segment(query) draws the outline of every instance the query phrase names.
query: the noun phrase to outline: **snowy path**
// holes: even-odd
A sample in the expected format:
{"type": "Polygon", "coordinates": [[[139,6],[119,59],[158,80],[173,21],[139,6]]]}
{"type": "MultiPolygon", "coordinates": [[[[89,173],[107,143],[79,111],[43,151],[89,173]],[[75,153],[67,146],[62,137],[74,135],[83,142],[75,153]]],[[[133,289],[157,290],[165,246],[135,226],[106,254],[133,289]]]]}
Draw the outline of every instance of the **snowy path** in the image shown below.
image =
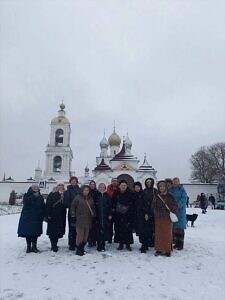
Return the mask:
{"type": "Polygon", "coordinates": [[[140,254],[138,250],[139,246],[136,241],[131,254],[125,251],[118,253],[115,245],[110,246],[105,254],[98,253],[92,248],[86,256],[80,258],[67,250],[67,242],[66,238],[59,241],[60,251],[54,255],[50,250],[48,238],[44,235],[39,239],[38,247],[43,251],[39,254],[25,254],[25,240],[17,238],[16,233],[19,215],[1,216],[0,221],[1,234],[0,247],[0,286],[1,290],[0,299],[53,300],[67,300],[123,299],[167,299],[174,300],[199,299],[209,300],[214,299],[221,300],[225,299],[224,281],[225,277],[225,211],[210,211],[205,215],[201,215],[200,210],[195,209],[199,214],[195,228],[188,227],[186,231],[186,239],[185,248],[182,252],[174,251],[171,258],[153,256],[153,249],[146,254],[140,254]]]}

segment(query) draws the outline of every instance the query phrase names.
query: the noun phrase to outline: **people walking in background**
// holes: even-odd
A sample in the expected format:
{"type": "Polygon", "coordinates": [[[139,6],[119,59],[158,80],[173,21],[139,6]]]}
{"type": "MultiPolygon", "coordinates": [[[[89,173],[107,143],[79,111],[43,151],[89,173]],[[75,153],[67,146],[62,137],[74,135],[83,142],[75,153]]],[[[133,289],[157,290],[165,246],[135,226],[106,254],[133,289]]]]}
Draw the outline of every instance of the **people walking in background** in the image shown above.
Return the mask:
{"type": "Polygon", "coordinates": [[[199,199],[200,201],[200,207],[202,210],[202,214],[205,214],[207,211],[208,202],[205,194],[203,193],[202,192],[199,199]]]}
{"type": "Polygon", "coordinates": [[[95,216],[95,211],[94,202],[91,196],[90,195],[90,187],[87,185],[85,185],[81,187],[80,194],[76,196],[71,205],[71,224],[76,230],[77,235],[76,236],[76,248],[77,246],[76,254],[80,256],[84,255],[85,251],[84,250],[85,245],[86,245],[89,233],[89,231],[92,225],[92,221],[95,216]]]}
{"type": "Polygon", "coordinates": [[[21,214],[19,221],[18,230],[18,236],[21,237],[26,238],[27,247],[26,251],[27,253],[34,252],[36,253],[40,251],[37,248],[37,241],[38,237],[42,234],[43,230],[42,231],[43,222],[45,214],[45,204],[44,199],[40,193],[39,185],[32,185],[25,194],[23,198],[23,206],[21,214]]]}
{"type": "Polygon", "coordinates": [[[187,208],[189,208],[189,198],[190,200],[189,196],[187,196],[186,205],[187,208]]]}
{"type": "Polygon", "coordinates": [[[153,218],[153,211],[152,213],[150,202],[143,192],[142,186],[140,182],[135,182],[134,185],[134,190],[135,216],[135,228],[137,236],[139,236],[139,242],[141,243],[141,247],[140,249],[141,253],[145,253],[148,249],[148,247],[152,246],[153,240],[153,236],[154,232],[152,231],[153,229],[151,218],[153,218]]]}
{"type": "Polygon", "coordinates": [[[76,196],[80,193],[80,189],[78,185],[78,178],[74,176],[72,176],[69,181],[70,185],[67,186],[67,189],[64,195],[64,204],[68,210],[68,225],[69,229],[68,236],[68,240],[69,250],[73,251],[75,250],[76,232],[76,228],[72,227],[71,224],[71,215],[70,211],[72,202],[76,196]]]}
{"type": "Polygon", "coordinates": [[[176,200],[178,204],[178,210],[177,212],[178,222],[174,223],[173,226],[173,230],[174,248],[178,250],[182,250],[184,246],[184,238],[186,226],[186,212],[187,194],[184,188],[180,183],[179,177],[175,177],[173,180],[173,186],[169,188],[168,192],[172,195],[173,195],[176,200]]]}
{"type": "Polygon", "coordinates": [[[133,234],[134,212],[134,199],[133,192],[129,189],[126,181],[122,180],[119,185],[119,189],[114,195],[112,200],[112,204],[114,213],[115,227],[115,231],[114,242],[119,244],[118,250],[122,250],[125,244],[128,251],[132,251],[130,245],[133,244],[133,234]]]}
{"type": "Polygon", "coordinates": [[[62,238],[65,233],[66,219],[66,208],[63,202],[65,189],[63,184],[58,184],[56,188],[48,195],[46,202],[46,208],[47,230],[47,234],[49,237],[51,244],[51,249],[54,253],[58,251],[58,239],[62,238]]]}
{"type": "Polygon", "coordinates": [[[177,213],[178,205],[175,199],[172,195],[168,193],[166,181],[159,181],[157,185],[158,189],[158,194],[155,194],[152,204],[152,209],[154,213],[155,219],[155,251],[156,249],[155,256],[163,254],[167,256],[171,256],[172,249],[173,235],[173,224],[170,218],[170,212],[177,213]]]}
{"type": "MultiPolygon", "coordinates": [[[[112,178],[111,183],[112,184],[109,184],[107,188],[107,192],[109,195],[111,199],[112,199],[114,195],[118,190],[118,179],[116,178],[112,178]]],[[[114,226],[114,222],[113,218],[112,218],[109,223],[110,223],[110,231],[109,238],[108,242],[111,243],[112,243],[113,236],[114,234],[114,229],[113,231],[114,226]]]]}
{"type": "Polygon", "coordinates": [[[212,209],[215,209],[215,205],[216,201],[214,196],[212,195],[214,194],[210,194],[209,199],[209,201],[211,204],[212,209]]]}
{"type": "Polygon", "coordinates": [[[98,187],[98,191],[99,191],[94,201],[95,205],[96,215],[96,232],[97,250],[100,251],[105,251],[105,241],[108,241],[110,237],[110,222],[112,218],[112,212],[111,199],[107,192],[106,191],[106,186],[104,183],[100,183],[98,187]]]}

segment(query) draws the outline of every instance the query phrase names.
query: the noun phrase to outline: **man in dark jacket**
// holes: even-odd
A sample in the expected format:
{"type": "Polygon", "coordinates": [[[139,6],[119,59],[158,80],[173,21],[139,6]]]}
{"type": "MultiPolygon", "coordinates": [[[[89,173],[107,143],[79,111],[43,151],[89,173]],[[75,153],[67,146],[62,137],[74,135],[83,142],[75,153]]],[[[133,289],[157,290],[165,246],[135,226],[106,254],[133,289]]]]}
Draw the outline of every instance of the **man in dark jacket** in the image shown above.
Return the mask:
{"type": "Polygon", "coordinates": [[[78,185],[78,178],[74,176],[72,176],[69,181],[70,185],[67,186],[67,190],[64,195],[64,204],[68,209],[68,225],[69,229],[68,238],[69,250],[73,251],[75,250],[76,242],[76,229],[75,227],[71,225],[71,214],[70,209],[71,211],[71,206],[72,202],[76,196],[80,193],[80,189],[78,185]]]}
{"type": "Polygon", "coordinates": [[[148,207],[150,208],[148,216],[149,217],[148,221],[148,225],[149,233],[150,237],[148,245],[150,247],[154,247],[154,236],[155,228],[154,215],[152,210],[151,210],[153,198],[156,193],[157,195],[157,190],[158,189],[154,188],[154,179],[152,178],[147,178],[145,181],[145,188],[143,192],[144,194],[144,199],[145,203],[148,203],[148,207]]]}
{"type": "Polygon", "coordinates": [[[123,250],[125,244],[128,251],[132,251],[130,245],[133,244],[133,231],[135,211],[134,206],[134,196],[133,191],[129,190],[127,182],[124,180],[122,180],[119,185],[119,189],[113,197],[112,202],[115,224],[115,231],[114,242],[119,244],[118,250],[123,250]]]}

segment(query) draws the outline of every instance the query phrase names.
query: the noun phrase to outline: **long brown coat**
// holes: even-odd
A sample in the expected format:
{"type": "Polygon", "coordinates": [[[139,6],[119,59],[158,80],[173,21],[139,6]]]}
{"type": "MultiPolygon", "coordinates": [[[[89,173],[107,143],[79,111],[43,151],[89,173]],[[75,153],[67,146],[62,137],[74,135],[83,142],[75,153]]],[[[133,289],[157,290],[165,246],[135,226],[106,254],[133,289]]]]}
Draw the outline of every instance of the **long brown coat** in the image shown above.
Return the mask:
{"type": "MultiPolygon", "coordinates": [[[[153,200],[152,205],[152,209],[156,218],[168,218],[169,216],[169,211],[166,207],[165,205],[160,198],[156,195],[153,200]]],[[[160,195],[165,202],[169,208],[173,213],[176,213],[178,208],[178,205],[175,199],[171,194],[167,193],[166,195],[160,195]]]]}
{"type": "Polygon", "coordinates": [[[95,217],[95,211],[94,202],[92,198],[90,196],[86,198],[80,195],[79,195],[75,197],[76,198],[72,201],[71,208],[71,217],[75,217],[76,219],[76,228],[83,229],[83,228],[90,229],[92,225],[92,221],[93,217],[94,214],[95,217]],[[90,209],[91,207],[93,214],[92,216],[90,209]],[[88,203],[89,204],[90,208],[88,207],[88,203]]]}

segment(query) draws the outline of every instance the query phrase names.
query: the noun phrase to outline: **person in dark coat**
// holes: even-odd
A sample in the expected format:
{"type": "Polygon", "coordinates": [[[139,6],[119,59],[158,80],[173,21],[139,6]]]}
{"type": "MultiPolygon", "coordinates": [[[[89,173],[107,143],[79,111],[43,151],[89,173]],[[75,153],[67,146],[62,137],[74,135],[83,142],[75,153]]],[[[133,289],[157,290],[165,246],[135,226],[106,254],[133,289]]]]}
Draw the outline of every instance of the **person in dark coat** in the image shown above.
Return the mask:
{"type": "Polygon", "coordinates": [[[141,253],[145,253],[148,249],[148,247],[152,245],[152,239],[153,235],[152,230],[152,224],[151,219],[153,214],[152,214],[151,210],[150,203],[144,194],[141,183],[139,182],[135,182],[134,185],[134,190],[135,212],[135,227],[137,236],[139,236],[139,240],[141,244],[142,244],[140,249],[141,253]]]}
{"type": "MultiPolygon", "coordinates": [[[[91,227],[89,232],[88,243],[88,247],[91,247],[96,246],[96,220],[97,219],[93,218],[93,223],[91,227]]],[[[91,180],[89,184],[90,190],[90,195],[95,203],[96,199],[96,198],[98,194],[98,191],[96,186],[96,182],[93,180],[91,180]]]]}
{"type": "Polygon", "coordinates": [[[211,204],[212,209],[215,209],[215,201],[216,203],[215,198],[212,194],[210,194],[209,199],[209,201],[211,204]]]}
{"type": "Polygon", "coordinates": [[[84,248],[88,239],[89,231],[92,225],[92,221],[96,214],[95,211],[94,201],[90,195],[90,188],[88,185],[84,185],[81,189],[80,194],[76,196],[71,205],[71,212],[72,226],[76,226],[77,235],[76,238],[76,247],[77,245],[76,255],[83,256],[85,253],[84,248]]]}
{"type": "Polygon", "coordinates": [[[134,197],[133,192],[129,189],[126,181],[122,180],[119,185],[119,191],[115,193],[112,200],[112,204],[114,213],[115,227],[115,231],[114,242],[119,244],[118,250],[122,250],[125,244],[128,251],[132,251],[130,244],[133,244],[133,237],[134,215],[134,197]]]}
{"type": "MultiPolygon", "coordinates": [[[[112,178],[111,183],[112,184],[109,184],[107,188],[107,192],[109,195],[111,199],[112,199],[114,195],[118,190],[118,179],[116,178],[112,178]]],[[[113,227],[114,229],[114,222],[113,217],[110,221],[110,234],[108,242],[111,244],[113,239],[114,232],[113,227]]]]}
{"type": "Polygon", "coordinates": [[[62,238],[65,233],[66,219],[66,208],[63,203],[64,194],[65,190],[63,184],[58,184],[55,190],[48,195],[46,202],[46,208],[47,230],[47,234],[49,237],[51,244],[51,250],[57,253],[58,249],[57,242],[58,244],[58,239],[62,238]]]}
{"type": "Polygon", "coordinates": [[[104,183],[100,183],[98,187],[98,195],[97,193],[94,203],[95,201],[96,221],[96,230],[97,250],[100,251],[105,251],[105,241],[108,241],[110,237],[110,221],[112,218],[112,212],[111,199],[107,192],[106,191],[106,186],[104,183]]]}
{"type": "Polygon", "coordinates": [[[154,194],[158,193],[156,188],[154,188],[154,183],[155,183],[153,178],[147,178],[145,181],[145,188],[143,192],[144,194],[145,203],[148,203],[149,210],[148,215],[149,216],[148,223],[148,227],[149,237],[148,246],[150,247],[154,247],[154,234],[155,230],[154,228],[155,224],[154,219],[154,214],[152,210],[151,209],[151,205],[153,200],[154,194]]]}
{"type": "Polygon", "coordinates": [[[199,200],[200,202],[200,208],[202,209],[202,213],[205,214],[207,211],[207,199],[204,193],[201,193],[199,200]]]}
{"type": "Polygon", "coordinates": [[[70,185],[67,186],[67,189],[64,195],[64,204],[68,210],[68,225],[69,229],[68,236],[68,240],[69,250],[73,251],[75,250],[76,242],[75,244],[76,238],[76,228],[71,226],[71,215],[70,210],[72,202],[75,198],[80,192],[80,189],[78,185],[78,178],[74,176],[72,176],[69,181],[70,185]]]}
{"type": "Polygon", "coordinates": [[[44,199],[40,193],[39,185],[32,185],[24,196],[23,199],[23,206],[21,214],[19,221],[18,230],[18,236],[21,237],[26,238],[27,248],[26,253],[34,252],[36,253],[40,251],[37,248],[37,241],[38,237],[42,234],[43,230],[42,231],[43,222],[45,214],[45,204],[44,199]]]}

